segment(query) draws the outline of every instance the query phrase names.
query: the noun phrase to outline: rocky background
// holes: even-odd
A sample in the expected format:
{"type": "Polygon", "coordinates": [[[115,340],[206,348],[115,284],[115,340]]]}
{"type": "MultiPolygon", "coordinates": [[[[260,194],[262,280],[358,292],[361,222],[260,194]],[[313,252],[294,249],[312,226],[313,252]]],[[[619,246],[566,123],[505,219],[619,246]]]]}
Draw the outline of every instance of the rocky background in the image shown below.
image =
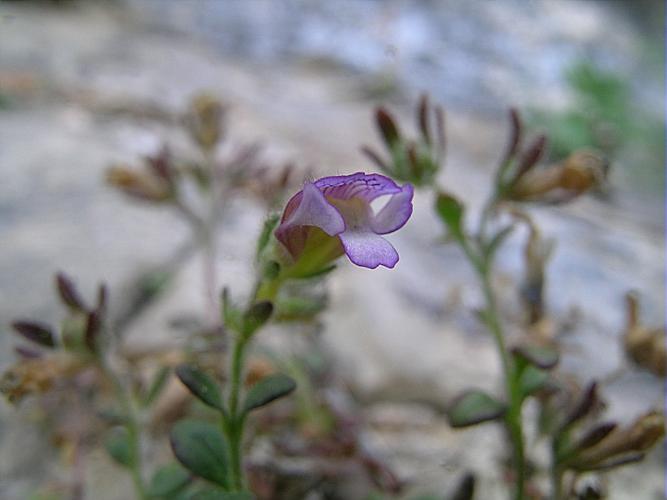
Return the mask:
{"type": "MultiPolygon", "coordinates": [[[[124,1],[0,2],[0,323],[4,331],[12,318],[26,316],[54,320],[59,316],[51,289],[53,272],[66,269],[88,293],[103,279],[112,289],[112,304],[121,304],[136,275],[173,258],[188,240],[187,226],[171,212],[134,205],[103,184],[105,167],[154,152],[164,140],[181,152],[191,147],[172,116],[181,111],[194,93],[206,89],[230,105],[230,140],[262,140],[269,157],[310,166],[317,175],[372,169],[358,151],[359,145],[378,141],[370,118],[374,105],[385,102],[400,116],[407,118],[419,92],[427,91],[447,108],[448,153],[439,183],[478,207],[489,186],[490,173],[506,140],[506,107],[560,109],[571,99],[562,74],[575,59],[593,60],[629,80],[638,112],[660,114],[664,108],[662,73],[650,51],[662,51],[660,2],[507,1],[482,3],[457,0],[442,2],[249,2],[128,0],[124,1]]],[[[499,498],[495,459],[500,436],[488,427],[462,432],[452,431],[435,410],[465,386],[497,389],[498,363],[490,341],[471,313],[481,300],[457,249],[437,244],[442,228],[431,212],[431,197],[419,194],[411,223],[391,239],[402,255],[397,269],[368,272],[345,264],[331,279],[331,305],[323,319],[322,341],[363,406],[369,444],[398,471],[426,491],[445,492],[466,467],[481,472],[481,498],[499,498]]],[[[641,292],[647,323],[664,323],[662,181],[633,182],[649,165],[616,164],[607,196],[586,198],[568,207],[534,210],[543,232],[559,242],[549,270],[548,307],[553,321],[574,323],[562,366],[581,377],[605,377],[622,363],[619,339],[624,324],[623,295],[630,288],[641,292]]],[[[53,465],[54,454],[30,421],[30,412],[19,413],[4,402],[0,405],[0,498],[23,498],[39,484],[65,473],[53,465]]],[[[203,302],[200,255],[188,253],[175,269],[175,279],[163,297],[131,322],[127,343],[142,347],[180,341],[167,324],[174,316],[199,314],[203,302]]],[[[250,199],[239,198],[227,206],[217,267],[219,281],[241,294],[250,289],[252,248],[265,211],[250,199]]],[[[632,373],[609,385],[610,414],[626,421],[663,402],[662,383],[648,374],[632,373]]],[[[611,476],[611,498],[663,498],[663,450],[655,450],[646,462],[623,469],[611,476]]],[[[129,481],[101,455],[92,457],[88,480],[99,499],[129,498],[129,481]]],[[[518,314],[515,287],[521,272],[521,247],[525,234],[518,232],[500,256],[501,283],[510,290],[504,300],[508,317],[518,314]]],[[[0,336],[0,367],[13,361],[11,337],[0,336]]],[[[287,331],[274,334],[289,344],[287,331]]]]}

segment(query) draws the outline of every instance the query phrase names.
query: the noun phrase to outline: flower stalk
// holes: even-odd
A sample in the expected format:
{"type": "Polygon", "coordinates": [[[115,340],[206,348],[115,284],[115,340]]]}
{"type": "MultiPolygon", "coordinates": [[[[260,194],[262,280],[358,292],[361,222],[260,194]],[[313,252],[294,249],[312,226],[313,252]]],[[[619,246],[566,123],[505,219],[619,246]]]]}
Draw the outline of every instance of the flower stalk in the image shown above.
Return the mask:
{"type": "MultiPolygon", "coordinates": [[[[504,333],[497,304],[496,295],[492,285],[492,255],[485,257],[483,252],[478,252],[473,248],[466,237],[459,240],[460,245],[477,275],[485,300],[484,320],[488,330],[492,334],[501,363],[508,407],[504,419],[508,437],[512,446],[513,466],[516,477],[514,499],[520,500],[524,498],[526,474],[525,460],[524,439],[521,413],[522,409],[523,397],[520,389],[517,370],[506,345],[504,333]]],[[[486,245],[486,239],[483,233],[486,227],[487,221],[493,205],[487,205],[481,216],[480,231],[476,239],[482,248],[486,245]]]]}

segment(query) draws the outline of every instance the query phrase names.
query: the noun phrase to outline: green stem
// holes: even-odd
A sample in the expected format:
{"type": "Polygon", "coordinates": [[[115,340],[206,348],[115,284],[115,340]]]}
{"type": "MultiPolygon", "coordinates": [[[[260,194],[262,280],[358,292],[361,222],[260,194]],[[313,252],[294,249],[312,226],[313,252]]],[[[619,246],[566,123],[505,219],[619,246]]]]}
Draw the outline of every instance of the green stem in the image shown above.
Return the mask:
{"type": "Polygon", "coordinates": [[[560,467],[554,466],[551,471],[552,495],[552,500],[562,500],[562,487],[563,473],[560,467]]]}
{"type": "Polygon", "coordinates": [[[551,498],[553,500],[561,500],[562,498],[563,475],[564,471],[557,461],[557,445],[556,438],[553,438],[551,445],[551,463],[550,474],[552,491],[551,498]]]}
{"type": "Polygon", "coordinates": [[[512,443],[514,468],[516,475],[516,482],[514,498],[520,500],[524,499],[525,471],[525,459],[521,412],[522,404],[522,398],[517,378],[514,372],[514,367],[505,343],[504,333],[499,318],[499,313],[487,266],[482,266],[480,275],[486,303],[486,315],[487,325],[493,336],[501,359],[509,407],[505,419],[507,430],[512,443]]]}
{"type": "Polygon", "coordinates": [[[485,319],[487,326],[493,337],[501,360],[505,384],[506,395],[509,407],[505,417],[505,424],[513,451],[513,462],[516,475],[516,484],[514,496],[514,500],[523,500],[525,485],[525,458],[521,411],[523,400],[513,364],[505,342],[505,337],[499,317],[499,313],[495,293],[492,286],[489,262],[480,257],[471,247],[468,240],[464,239],[459,242],[467,257],[475,269],[481,284],[486,304],[485,319]]]}
{"type": "Polygon", "coordinates": [[[119,403],[124,413],[127,420],[125,424],[128,434],[129,443],[131,448],[131,455],[133,458],[129,465],[130,472],[137,496],[141,500],[149,499],[141,472],[142,465],[141,448],[141,433],[139,424],[134,406],[127,392],[120,379],[104,360],[100,360],[100,366],[102,371],[113,386],[119,403]]]}
{"type": "Polygon", "coordinates": [[[245,349],[249,339],[236,335],[230,361],[230,387],[228,403],[229,414],[226,422],[223,426],[228,441],[231,479],[231,486],[234,491],[240,491],[243,489],[245,482],[242,464],[242,455],[241,451],[244,429],[244,416],[238,410],[242,381],[243,365],[245,354],[245,349]]]}
{"type": "MultiPolygon", "coordinates": [[[[230,464],[230,479],[232,491],[243,491],[246,484],[242,461],[242,449],[245,421],[245,412],[239,410],[239,405],[242,388],[243,369],[246,349],[254,334],[244,334],[237,331],[233,338],[233,347],[230,353],[229,368],[229,375],[230,387],[228,397],[228,412],[221,412],[222,429],[228,441],[228,456],[230,464]]],[[[259,280],[249,303],[249,307],[258,302],[266,300],[273,301],[277,295],[285,277],[279,276],[271,280],[259,280]]]]}

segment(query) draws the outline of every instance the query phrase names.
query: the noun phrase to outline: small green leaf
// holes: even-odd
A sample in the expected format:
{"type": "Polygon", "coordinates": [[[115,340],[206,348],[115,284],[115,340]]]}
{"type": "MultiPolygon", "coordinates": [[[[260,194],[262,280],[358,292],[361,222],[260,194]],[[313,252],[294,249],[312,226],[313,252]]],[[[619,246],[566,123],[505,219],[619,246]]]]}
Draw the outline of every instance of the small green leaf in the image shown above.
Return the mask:
{"type": "Polygon", "coordinates": [[[277,214],[272,214],[267,217],[264,223],[262,230],[258,239],[257,247],[256,252],[256,258],[259,262],[261,256],[263,252],[266,248],[274,231],[281,217],[277,214]]]}
{"type": "Polygon", "coordinates": [[[309,319],[322,311],[326,307],[327,303],[326,299],[321,297],[312,298],[308,297],[291,297],[280,299],[277,304],[276,319],[282,321],[300,320],[309,319]]]}
{"type": "Polygon", "coordinates": [[[161,467],[155,472],[151,480],[148,491],[149,495],[153,497],[169,497],[181,491],[192,479],[190,472],[177,463],[172,463],[161,467]]]}
{"type": "Polygon", "coordinates": [[[221,390],[217,383],[208,375],[192,365],[184,364],[176,367],[176,374],[183,384],[189,389],[191,393],[205,404],[209,406],[220,410],[224,408],[221,395],[221,390]]]}
{"type": "Polygon", "coordinates": [[[485,254],[487,259],[492,259],[497,251],[505,240],[513,231],[515,226],[512,223],[497,232],[486,246],[485,250],[485,254]]]}
{"type": "Polygon", "coordinates": [[[223,436],[217,427],[207,422],[192,420],[184,420],[175,424],[170,433],[171,446],[175,456],[183,466],[198,476],[227,488],[228,484],[227,471],[227,453],[226,444],[223,436]]]}
{"type": "Polygon", "coordinates": [[[559,352],[552,348],[528,344],[524,344],[515,347],[511,350],[514,356],[523,361],[542,369],[547,370],[554,368],[557,364],[559,360],[559,352]]]}
{"type": "Polygon", "coordinates": [[[273,311],[273,304],[268,301],[261,301],[252,305],[246,312],[243,317],[242,333],[246,336],[250,336],[268,321],[273,311]]]}
{"type": "Polygon", "coordinates": [[[292,392],[296,387],[295,381],[289,376],[281,374],[275,374],[267,377],[261,380],[250,389],[246,397],[243,411],[246,413],[260,407],[268,404],[277,399],[285,396],[292,392]]]}
{"type": "Polygon", "coordinates": [[[471,426],[484,422],[498,419],[505,413],[506,409],[505,405],[480,390],[471,390],[460,395],[453,403],[447,411],[448,420],[451,426],[455,428],[471,426]]]}
{"type": "Polygon", "coordinates": [[[523,397],[527,397],[543,387],[549,379],[549,373],[531,364],[525,367],[525,368],[521,373],[519,380],[519,386],[523,397]]]}
{"type": "Polygon", "coordinates": [[[132,467],[135,461],[134,454],[128,431],[125,427],[118,427],[111,429],[105,440],[105,448],[109,455],[119,464],[126,467],[132,467]]]}
{"type": "Polygon", "coordinates": [[[155,375],[148,389],[144,398],[144,405],[148,406],[152,404],[157,398],[161,393],[165,386],[171,372],[170,367],[164,367],[160,368],[155,375]]]}
{"type": "Polygon", "coordinates": [[[460,241],[465,238],[462,225],[464,210],[463,205],[454,197],[446,193],[439,193],[436,200],[436,210],[441,219],[447,226],[449,231],[454,238],[460,241]]]}

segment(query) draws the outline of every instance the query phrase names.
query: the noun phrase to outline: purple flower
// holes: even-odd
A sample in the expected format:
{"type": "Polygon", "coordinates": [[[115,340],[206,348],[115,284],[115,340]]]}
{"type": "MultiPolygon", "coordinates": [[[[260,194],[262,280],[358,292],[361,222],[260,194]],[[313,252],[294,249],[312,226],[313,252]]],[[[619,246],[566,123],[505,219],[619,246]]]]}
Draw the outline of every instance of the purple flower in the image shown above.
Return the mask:
{"type": "Polygon", "coordinates": [[[292,275],[318,270],[345,253],[354,264],[372,269],[381,265],[392,269],[399,260],[398,253],[390,243],[381,236],[396,231],[406,223],[412,212],[413,187],[409,184],[400,187],[391,179],[382,175],[359,172],[350,175],[326,177],[313,182],[305,183],[303,189],[292,197],[287,204],[275,234],[293,260],[293,266],[299,270],[292,275]],[[375,214],[371,205],[371,201],[384,196],[390,197],[386,204],[375,214]]]}

